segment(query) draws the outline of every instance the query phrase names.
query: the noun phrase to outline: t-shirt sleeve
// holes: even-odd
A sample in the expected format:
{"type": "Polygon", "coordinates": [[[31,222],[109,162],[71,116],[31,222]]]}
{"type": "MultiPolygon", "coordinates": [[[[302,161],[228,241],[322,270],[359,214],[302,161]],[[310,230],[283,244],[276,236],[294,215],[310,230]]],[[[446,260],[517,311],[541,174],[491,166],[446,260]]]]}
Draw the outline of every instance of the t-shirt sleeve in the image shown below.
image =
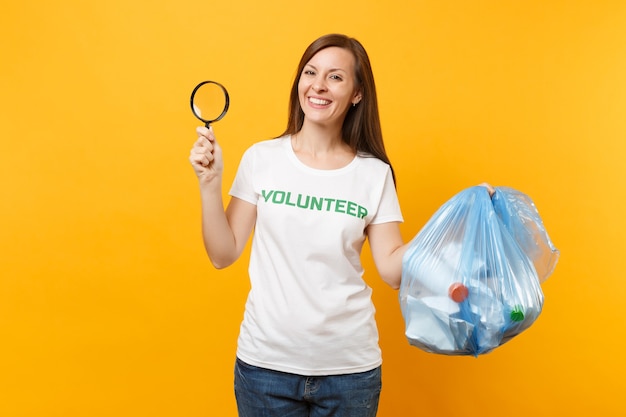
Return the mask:
{"type": "Polygon", "coordinates": [[[234,180],[229,193],[233,197],[235,197],[250,203],[256,205],[258,200],[258,195],[255,191],[253,182],[254,178],[253,174],[254,170],[255,157],[254,146],[245,151],[242,157],[234,180]]]}
{"type": "Polygon", "coordinates": [[[391,222],[403,222],[403,218],[400,207],[398,198],[390,168],[388,167],[386,171],[386,176],[377,212],[370,224],[379,224],[391,222]]]}

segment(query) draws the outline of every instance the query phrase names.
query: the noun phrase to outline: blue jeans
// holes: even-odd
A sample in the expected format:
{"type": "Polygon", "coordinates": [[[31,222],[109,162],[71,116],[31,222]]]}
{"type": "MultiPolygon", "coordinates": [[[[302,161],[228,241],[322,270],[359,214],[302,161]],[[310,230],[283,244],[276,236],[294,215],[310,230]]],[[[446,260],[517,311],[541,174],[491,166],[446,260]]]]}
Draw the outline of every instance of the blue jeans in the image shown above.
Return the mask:
{"type": "Polygon", "coordinates": [[[239,417],[376,417],[381,387],[381,367],[370,371],[352,374],[310,377],[275,371],[253,366],[237,359],[235,367],[235,392],[239,417]]]}

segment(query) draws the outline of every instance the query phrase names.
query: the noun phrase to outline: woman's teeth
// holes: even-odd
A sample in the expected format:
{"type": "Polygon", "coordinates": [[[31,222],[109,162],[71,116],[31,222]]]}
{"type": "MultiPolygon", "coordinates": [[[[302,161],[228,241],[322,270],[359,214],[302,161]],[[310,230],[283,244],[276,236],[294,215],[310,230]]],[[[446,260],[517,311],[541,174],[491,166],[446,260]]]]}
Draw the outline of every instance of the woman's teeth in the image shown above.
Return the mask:
{"type": "Polygon", "coordinates": [[[309,100],[312,104],[321,105],[327,105],[331,103],[331,101],[327,100],[320,99],[311,97],[309,100]]]}

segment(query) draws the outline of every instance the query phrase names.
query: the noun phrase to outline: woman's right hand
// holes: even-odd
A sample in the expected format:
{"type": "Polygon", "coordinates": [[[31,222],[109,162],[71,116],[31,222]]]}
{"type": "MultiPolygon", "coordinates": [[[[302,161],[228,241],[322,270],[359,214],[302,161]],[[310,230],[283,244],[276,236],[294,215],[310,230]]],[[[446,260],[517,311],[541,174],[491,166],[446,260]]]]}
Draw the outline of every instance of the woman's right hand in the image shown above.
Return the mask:
{"type": "Polygon", "coordinates": [[[201,183],[208,183],[217,178],[221,177],[223,170],[223,162],[221,149],[217,142],[213,133],[212,129],[201,126],[196,129],[198,137],[191,150],[189,159],[194,170],[198,178],[201,183]]]}

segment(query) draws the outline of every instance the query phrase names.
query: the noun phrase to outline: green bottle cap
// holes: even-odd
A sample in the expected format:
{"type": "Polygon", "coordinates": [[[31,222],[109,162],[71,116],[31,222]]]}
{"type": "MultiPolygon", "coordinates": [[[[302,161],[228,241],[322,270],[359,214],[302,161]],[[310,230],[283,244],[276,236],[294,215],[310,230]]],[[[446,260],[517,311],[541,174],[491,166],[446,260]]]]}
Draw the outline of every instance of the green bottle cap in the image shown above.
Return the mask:
{"type": "Polygon", "coordinates": [[[524,313],[521,306],[515,306],[511,312],[510,315],[510,319],[515,322],[519,322],[524,320],[524,313]]]}

